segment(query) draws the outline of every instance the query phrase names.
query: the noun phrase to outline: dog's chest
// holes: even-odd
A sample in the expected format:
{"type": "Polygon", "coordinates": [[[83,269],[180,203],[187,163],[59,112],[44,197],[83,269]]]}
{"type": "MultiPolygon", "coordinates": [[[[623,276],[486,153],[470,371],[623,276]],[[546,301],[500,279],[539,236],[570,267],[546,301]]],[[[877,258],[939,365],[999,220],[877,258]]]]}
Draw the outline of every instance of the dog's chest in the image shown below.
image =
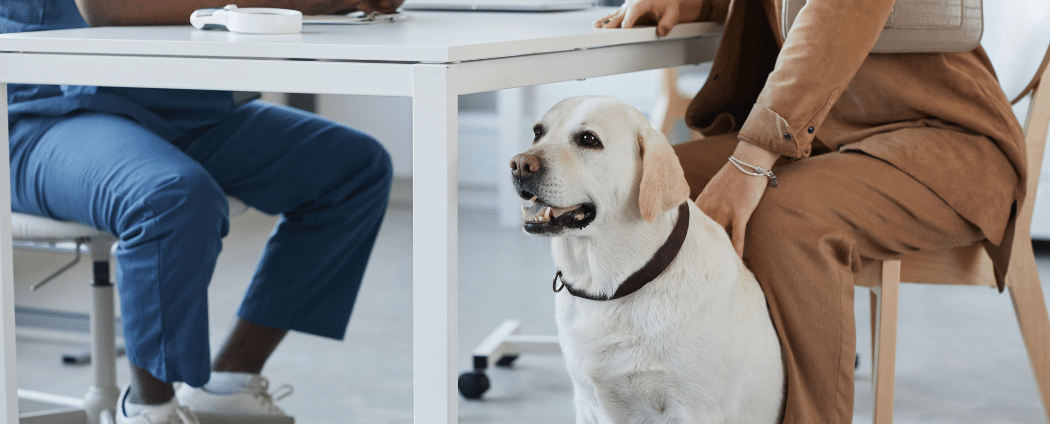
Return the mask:
{"type": "Polygon", "coordinates": [[[698,311],[691,308],[681,308],[682,304],[669,302],[647,293],[651,296],[640,296],[620,301],[603,302],[574,298],[567,294],[559,294],[556,303],[556,314],[561,342],[567,358],[572,361],[591,361],[585,368],[602,367],[598,362],[627,363],[650,362],[652,358],[667,357],[668,351],[674,348],[667,342],[683,332],[683,326],[693,327],[696,322],[702,319],[698,311]]]}

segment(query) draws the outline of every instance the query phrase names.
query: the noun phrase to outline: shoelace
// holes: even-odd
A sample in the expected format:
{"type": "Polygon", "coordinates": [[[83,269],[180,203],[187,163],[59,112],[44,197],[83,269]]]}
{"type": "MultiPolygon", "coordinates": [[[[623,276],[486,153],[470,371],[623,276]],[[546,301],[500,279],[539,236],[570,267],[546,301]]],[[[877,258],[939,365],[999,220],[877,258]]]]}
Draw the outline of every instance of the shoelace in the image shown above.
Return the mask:
{"type": "Polygon", "coordinates": [[[294,390],[292,386],[288,384],[283,384],[277,387],[273,392],[269,392],[269,382],[265,377],[257,376],[248,384],[248,390],[265,406],[276,412],[283,412],[274,403],[292,394],[294,390]]]}

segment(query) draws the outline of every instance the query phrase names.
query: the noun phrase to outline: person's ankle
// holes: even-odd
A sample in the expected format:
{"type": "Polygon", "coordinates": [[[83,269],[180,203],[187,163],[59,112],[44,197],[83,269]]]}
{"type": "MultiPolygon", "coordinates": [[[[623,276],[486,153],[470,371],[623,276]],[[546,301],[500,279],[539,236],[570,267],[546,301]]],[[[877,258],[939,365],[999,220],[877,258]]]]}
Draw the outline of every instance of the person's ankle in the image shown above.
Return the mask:
{"type": "Polygon", "coordinates": [[[132,383],[126,401],[133,404],[151,406],[160,405],[168,402],[175,397],[175,392],[172,385],[168,385],[164,387],[158,387],[147,390],[143,390],[132,383]]]}
{"type": "Polygon", "coordinates": [[[163,404],[174,398],[175,393],[173,384],[168,382],[163,381],[155,377],[149,372],[132,364],[130,368],[132,372],[132,377],[127,398],[129,402],[141,405],[156,405],[163,404]]]}

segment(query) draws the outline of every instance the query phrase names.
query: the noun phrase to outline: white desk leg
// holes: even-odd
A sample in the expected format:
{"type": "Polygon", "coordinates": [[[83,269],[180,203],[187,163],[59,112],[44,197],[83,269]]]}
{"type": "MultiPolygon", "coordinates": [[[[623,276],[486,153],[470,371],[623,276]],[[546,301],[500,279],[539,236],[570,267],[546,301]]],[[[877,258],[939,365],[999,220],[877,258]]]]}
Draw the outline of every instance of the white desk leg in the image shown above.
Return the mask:
{"type": "Polygon", "coordinates": [[[526,122],[526,98],[531,95],[532,87],[504,89],[497,92],[499,121],[498,126],[499,156],[497,187],[497,208],[500,224],[507,227],[520,227],[523,221],[519,207],[521,200],[512,185],[510,175],[509,163],[512,157],[528,148],[532,140],[532,123],[526,122]]]}
{"type": "Polygon", "coordinates": [[[0,160],[0,180],[4,181],[0,186],[0,381],[3,385],[2,390],[3,398],[0,402],[0,419],[6,423],[17,423],[18,416],[16,350],[15,344],[13,270],[11,227],[10,170],[9,155],[5,153],[9,150],[7,84],[0,82],[0,150],[5,152],[0,160]]]}
{"type": "Polygon", "coordinates": [[[455,390],[458,334],[457,264],[458,193],[457,188],[457,134],[458,96],[455,86],[456,65],[421,65],[414,66],[413,111],[413,363],[414,423],[458,423],[458,398],[455,390]]]}

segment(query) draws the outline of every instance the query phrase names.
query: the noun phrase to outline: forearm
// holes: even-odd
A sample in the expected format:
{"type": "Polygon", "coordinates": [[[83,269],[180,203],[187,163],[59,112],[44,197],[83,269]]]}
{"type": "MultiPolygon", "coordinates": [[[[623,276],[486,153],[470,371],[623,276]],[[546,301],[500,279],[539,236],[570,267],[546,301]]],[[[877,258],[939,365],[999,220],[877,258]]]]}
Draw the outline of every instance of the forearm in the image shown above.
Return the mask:
{"type": "Polygon", "coordinates": [[[351,8],[355,2],[342,0],[243,0],[224,2],[213,0],[76,0],[77,6],[86,22],[92,26],[149,25],[167,25],[188,24],[190,15],[195,9],[221,7],[228,3],[233,3],[240,7],[272,7],[298,10],[308,15],[333,13],[351,8]]]}
{"type": "Polygon", "coordinates": [[[741,139],[791,157],[804,157],[810,154],[810,145],[825,118],[864,61],[880,33],[893,6],[894,0],[810,0],[798,15],[754,108],[740,131],[741,139]]]}

